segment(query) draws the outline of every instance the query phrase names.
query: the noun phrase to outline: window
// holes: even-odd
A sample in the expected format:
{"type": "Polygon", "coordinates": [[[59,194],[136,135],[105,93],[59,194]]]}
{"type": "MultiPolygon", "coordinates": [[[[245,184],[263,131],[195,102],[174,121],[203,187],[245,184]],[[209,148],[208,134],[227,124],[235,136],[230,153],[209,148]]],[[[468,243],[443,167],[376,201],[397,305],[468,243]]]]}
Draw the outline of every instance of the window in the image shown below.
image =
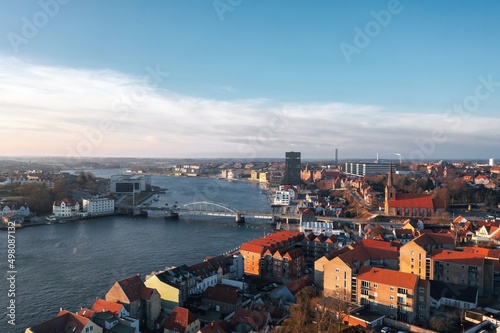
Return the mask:
{"type": "Polygon", "coordinates": [[[391,293],[392,292],[396,291],[395,290],[395,289],[392,285],[390,288],[391,293]]]}
{"type": "Polygon", "coordinates": [[[374,288],[378,288],[378,284],[374,283],[374,288]]]}
{"type": "Polygon", "coordinates": [[[422,293],[426,290],[422,287],[419,287],[419,292],[422,293]]]}
{"type": "Polygon", "coordinates": [[[390,300],[394,300],[394,296],[391,295],[390,298],[390,300]]]}
{"type": "Polygon", "coordinates": [[[338,273],[341,271],[339,270],[341,269],[337,268],[334,270],[338,273]]]}
{"type": "Polygon", "coordinates": [[[370,282],[366,281],[362,281],[362,283],[361,283],[363,288],[369,288],[370,286],[370,282]]]}
{"type": "Polygon", "coordinates": [[[424,306],[423,305],[419,305],[419,310],[424,310],[424,306]]]}
{"type": "Polygon", "coordinates": [[[419,301],[423,302],[424,301],[424,297],[423,296],[419,296],[419,301]]]}

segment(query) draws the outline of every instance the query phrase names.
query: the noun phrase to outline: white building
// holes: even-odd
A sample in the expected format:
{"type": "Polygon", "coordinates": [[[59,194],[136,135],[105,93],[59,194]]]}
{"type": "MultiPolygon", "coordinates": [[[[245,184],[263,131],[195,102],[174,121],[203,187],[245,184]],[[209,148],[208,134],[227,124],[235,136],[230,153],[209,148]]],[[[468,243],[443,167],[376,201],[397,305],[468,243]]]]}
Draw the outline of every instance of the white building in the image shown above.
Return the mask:
{"type": "Polygon", "coordinates": [[[134,174],[132,175],[112,175],[110,178],[110,191],[113,193],[140,193],[146,191],[151,185],[151,176],[143,175],[138,175],[134,174]]]}
{"type": "Polygon", "coordinates": [[[53,214],[57,217],[73,217],[77,215],[79,211],[80,207],[79,203],[68,199],[64,199],[59,201],[55,201],[53,204],[53,214]]]}
{"type": "Polygon", "coordinates": [[[490,158],[489,161],[489,166],[493,166],[491,167],[495,166],[495,162],[494,158],[490,158]]]}
{"type": "Polygon", "coordinates": [[[274,205],[286,205],[286,206],[290,205],[290,200],[291,200],[289,191],[276,191],[276,194],[274,200],[274,205]]]}
{"type": "Polygon", "coordinates": [[[90,199],[83,199],[82,204],[82,209],[86,212],[91,216],[110,214],[114,213],[114,200],[105,198],[94,198],[90,199]]]}

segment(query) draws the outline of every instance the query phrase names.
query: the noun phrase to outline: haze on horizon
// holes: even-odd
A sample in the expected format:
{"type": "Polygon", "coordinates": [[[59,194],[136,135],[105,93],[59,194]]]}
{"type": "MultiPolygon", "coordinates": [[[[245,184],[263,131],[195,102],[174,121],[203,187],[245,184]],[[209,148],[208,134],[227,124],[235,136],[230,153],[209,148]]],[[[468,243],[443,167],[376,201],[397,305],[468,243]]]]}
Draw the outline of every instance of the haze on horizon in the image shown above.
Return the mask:
{"type": "Polygon", "coordinates": [[[140,2],[136,1],[85,1],[43,0],[39,2],[9,2],[1,0],[3,10],[0,14],[0,137],[3,143],[1,156],[131,157],[186,158],[230,158],[283,157],[285,151],[301,151],[304,159],[329,157],[337,147],[343,160],[356,157],[394,159],[394,153],[400,153],[403,159],[485,159],[498,156],[500,137],[500,49],[497,33],[500,29],[500,2],[437,3],[429,1],[294,2],[278,1],[218,1],[202,3],[191,1],[140,2]]]}

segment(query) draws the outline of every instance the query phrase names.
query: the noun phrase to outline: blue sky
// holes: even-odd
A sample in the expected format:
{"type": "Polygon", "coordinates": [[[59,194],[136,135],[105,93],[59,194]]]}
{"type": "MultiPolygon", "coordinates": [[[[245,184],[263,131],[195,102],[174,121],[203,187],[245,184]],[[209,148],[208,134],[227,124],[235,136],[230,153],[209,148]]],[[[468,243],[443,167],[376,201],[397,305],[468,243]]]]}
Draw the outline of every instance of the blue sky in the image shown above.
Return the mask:
{"type": "Polygon", "coordinates": [[[428,1],[269,1],[228,0],[204,1],[81,1],[74,0],[2,1],[0,15],[0,120],[3,124],[0,139],[17,141],[3,155],[67,155],[73,157],[108,156],[179,157],[282,157],[285,150],[301,151],[306,158],[323,158],[338,147],[343,158],[380,156],[392,159],[397,151],[406,159],[479,158],[497,157],[500,145],[500,46],[500,3],[493,1],[434,2],[428,1]]]}

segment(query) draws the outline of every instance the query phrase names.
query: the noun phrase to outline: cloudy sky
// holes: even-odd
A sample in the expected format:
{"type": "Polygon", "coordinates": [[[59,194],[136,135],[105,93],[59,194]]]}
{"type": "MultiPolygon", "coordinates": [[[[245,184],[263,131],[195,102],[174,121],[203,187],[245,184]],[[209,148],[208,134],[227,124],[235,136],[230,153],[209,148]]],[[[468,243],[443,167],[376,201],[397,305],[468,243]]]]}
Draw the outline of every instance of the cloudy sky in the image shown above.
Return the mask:
{"type": "Polygon", "coordinates": [[[99,156],[154,157],[283,157],[285,150],[301,151],[304,158],[329,158],[337,147],[342,158],[396,158],[395,153],[400,153],[404,159],[447,159],[500,157],[500,2],[472,1],[455,3],[423,1],[267,1],[263,0],[167,1],[74,1],[63,0],[15,1],[0,0],[0,135],[2,156],[25,155],[85,157],[99,156]]]}

